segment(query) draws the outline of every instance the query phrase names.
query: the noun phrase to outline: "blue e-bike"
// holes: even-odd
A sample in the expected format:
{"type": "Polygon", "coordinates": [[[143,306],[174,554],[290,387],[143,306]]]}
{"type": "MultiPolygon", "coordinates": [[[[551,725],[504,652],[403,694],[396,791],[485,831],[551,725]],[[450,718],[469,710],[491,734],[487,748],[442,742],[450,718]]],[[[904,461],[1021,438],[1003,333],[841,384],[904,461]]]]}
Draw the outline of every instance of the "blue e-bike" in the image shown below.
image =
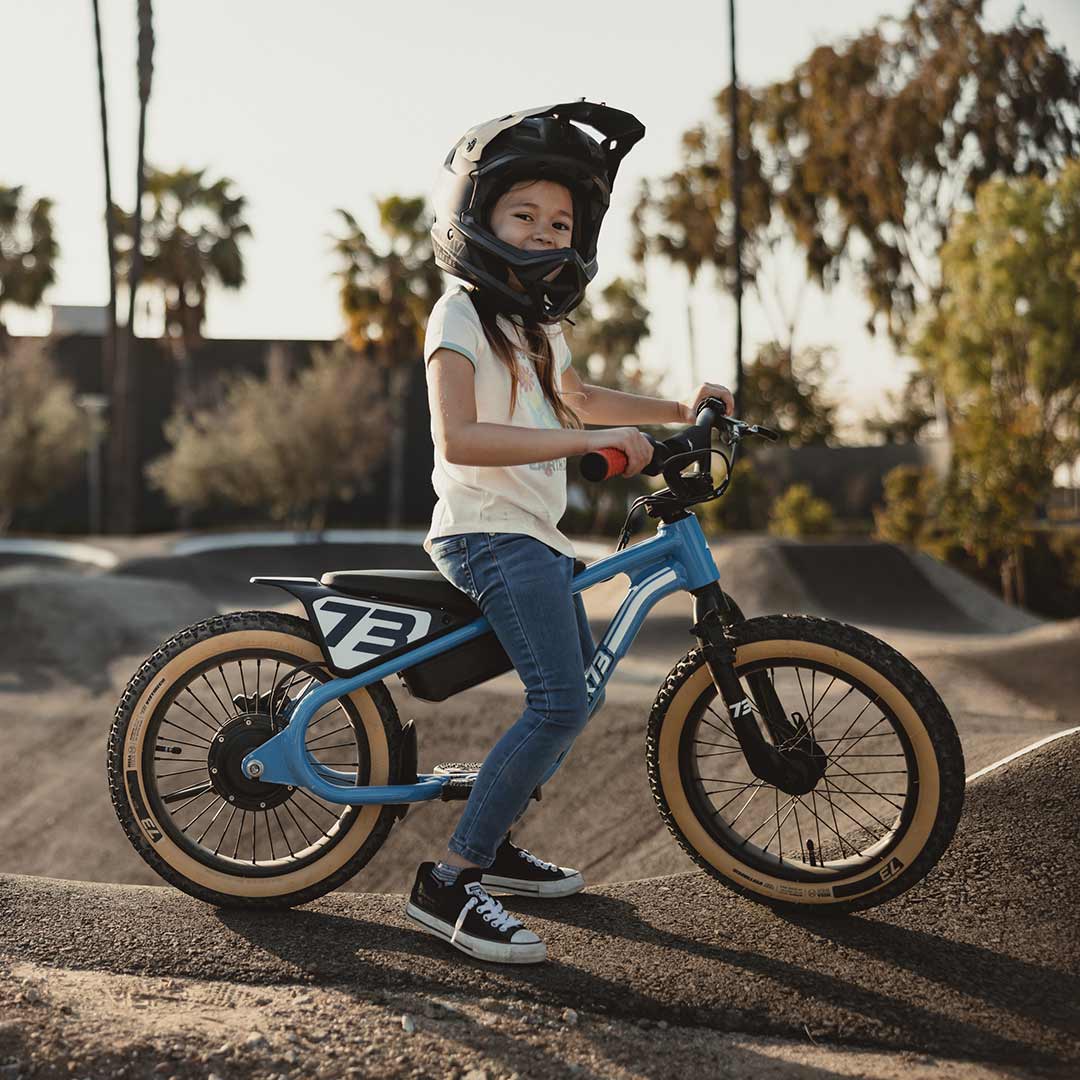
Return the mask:
{"type": "MultiPolygon", "coordinates": [[[[695,647],[679,660],[660,688],[644,726],[648,778],[661,815],[676,839],[701,868],[746,897],[781,908],[838,913],[870,908],[912,887],[937,862],[954,834],[965,794],[963,755],[953,722],[936,691],[907,659],[866,632],[836,621],[787,614],[747,619],[720,586],[718,569],[691,506],[723,495],[740,440],[775,433],[723,415],[723,403],[709,398],[692,427],[659,443],[646,473],[662,474],[667,486],[636,500],[614,553],[575,570],[575,593],[626,574],[628,590],[585,671],[590,714],[653,605],[676,591],[692,594],[695,647]],[[632,515],[640,507],[659,524],[654,535],[628,546],[632,515]],[[716,487],[710,468],[718,454],[725,479],[716,487]]],[[[114,808],[135,849],[162,878],[194,896],[218,906],[279,907],[303,904],[340,886],[366,865],[414,802],[467,798],[480,765],[452,762],[420,772],[416,727],[401,720],[384,680],[396,676],[413,697],[438,702],[512,668],[509,659],[478,606],[435,571],[351,570],[310,578],[252,578],[287,591],[305,606],[306,619],[271,611],[246,611],[212,618],[182,630],[160,646],[131,679],[117,709],[108,744],[108,773],[114,808]]],[[[618,471],[616,450],[582,459],[582,473],[594,480],[618,471]]]]}

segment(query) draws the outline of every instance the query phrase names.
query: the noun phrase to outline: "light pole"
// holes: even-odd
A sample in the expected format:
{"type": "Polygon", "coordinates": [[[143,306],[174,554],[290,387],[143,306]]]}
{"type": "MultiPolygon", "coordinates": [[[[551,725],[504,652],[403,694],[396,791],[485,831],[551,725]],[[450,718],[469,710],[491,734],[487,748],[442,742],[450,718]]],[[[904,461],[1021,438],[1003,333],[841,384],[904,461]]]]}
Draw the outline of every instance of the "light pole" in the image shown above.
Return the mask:
{"type": "Polygon", "coordinates": [[[106,395],[88,393],[77,396],[76,403],[86,414],[89,437],[87,445],[88,509],[89,532],[92,535],[100,535],[103,531],[101,450],[105,426],[104,416],[108,408],[109,399],[106,395]]]}
{"type": "Polygon", "coordinates": [[[729,0],[729,13],[731,68],[730,122],[731,128],[730,149],[731,184],[734,216],[734,241],[733,246],[734,268],[734,291],[736,322],[735,345],[735,383],[734,394],[736,406],[736,414],[741,416],[742,410],[743,368],[742,361],[742,307],[743,277],[741,255],[742,232],[741,221],[741,176],[739,152],[738,88],[736,59],[735,0],[729,0]]]}

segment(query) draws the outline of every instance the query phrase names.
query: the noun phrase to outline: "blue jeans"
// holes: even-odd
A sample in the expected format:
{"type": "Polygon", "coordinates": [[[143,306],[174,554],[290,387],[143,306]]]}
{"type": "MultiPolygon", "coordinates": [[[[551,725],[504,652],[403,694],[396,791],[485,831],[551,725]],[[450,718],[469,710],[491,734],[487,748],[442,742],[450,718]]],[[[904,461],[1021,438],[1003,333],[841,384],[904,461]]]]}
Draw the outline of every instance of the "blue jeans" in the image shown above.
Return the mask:
{"type": "Polygon", "coordinates": [[[573,560],[531,536],[512,533],[467,533],[438,538],[432,542],[431,558],[439,572],[480,606],[525,686],[525,710],[515,724],[501,737],[484,762],[457,827],[448,845],[449,850],[480,866],[489,866],[512,824],[523,814],[534,789],[553,774],[588,719],[584,669],[591,662],[595,647],[581,598],[571,592],[573,560]]]}

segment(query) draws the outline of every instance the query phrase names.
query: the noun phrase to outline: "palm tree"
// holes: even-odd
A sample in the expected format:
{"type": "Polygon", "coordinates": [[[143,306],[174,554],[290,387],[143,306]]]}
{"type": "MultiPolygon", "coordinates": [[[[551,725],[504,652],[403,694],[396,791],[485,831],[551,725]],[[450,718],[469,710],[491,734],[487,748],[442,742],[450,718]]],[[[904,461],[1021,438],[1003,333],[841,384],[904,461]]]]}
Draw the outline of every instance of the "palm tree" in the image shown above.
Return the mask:
{"type": "Polygon", "coordinates": [[[52,218],[52,200],[42,197],[31,203],[24,201],[22,186],[6,187],[0,183],[0,352],[6,351],[5,342],[7,335],[2,316],[4,306],[9,303],[32,309],[40,303],[44,292],[55,280],[55,264],[59,250],[54,234],[52,218]]]}
{"type": "Polygon", "coordinates": [[[334,251],[343,265],[334,275],[339,280],[341,307],[347,323],[345,338],[352,347],[377,356],[386,374],[391,446],[389,525],[399,528],[404,518],[404,468],[406,444],[406,403],[416,364],[421,355],[428,314],[442,288],[442,278],[434,263],[430,239],[431,220],[422,197],[391,196],[376,202],[385,239],[381,253],[374,248],[353,216],[345,210],[338,211],[344,225],[343,235],[334,238],[334,251]]]}
{"type": "MultiPolygon", "coordinates": [[[[232,193],[233,181],[224,177],[208,184],[204,170],[181,169],[171,172],[149,168],[147,174],[143,209],[141,282],[159,289],[164,304],[165,334],[178,367],[178,402],[182,410],[190,411],[192,404],[191,355],[201,342],[206,312],[206,294],[211,283],[234,289],[244,284],[245,276],[240,241],[252,231],[244,220],[246,197],[232,193]]],[[[131,260],[135,223],[132,216],[117,210],[118,230],[126,241],[122,259],[126,263],[131,260]]]]}

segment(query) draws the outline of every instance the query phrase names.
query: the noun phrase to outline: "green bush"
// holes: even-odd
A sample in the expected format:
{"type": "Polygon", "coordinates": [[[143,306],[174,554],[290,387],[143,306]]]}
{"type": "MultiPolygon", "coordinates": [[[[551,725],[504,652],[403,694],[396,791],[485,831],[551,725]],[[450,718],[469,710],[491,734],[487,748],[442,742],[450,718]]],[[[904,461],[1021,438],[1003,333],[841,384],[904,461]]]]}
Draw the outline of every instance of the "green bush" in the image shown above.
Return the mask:
{"type": "Polygon", "coordinates": [[[351,352],[340,342],[329,350],[314,350],[312,364],[293,377],[272,368],[264,380],[249,375],[233,379],[219,403],[187,415],[179,411],[166,423],[166,436],[173,449],[146,467],[151,484],[165,493],[171,504],[196,510],[217,502],[255,508],[272,520],[296,528],[322,528],[329,501],[351,499],[356,492],[369,489],[374,471],[382,464],[389,441],[389,427],[381,380],[371,362],[351,352]]]}
{"type": "Polygon", "coordinates": [[[829,535],[833,530],[833,517],[831,508],[825,500],[815,497],[806,484],[794,484],[775,500],[769,518],[769,531],[772,535],[795,538],[799,537],[829,535]]]}
{"type": "Polygon", "coordinates": [[[87,423],[76,403],[72,385],[58,375],[43,342],[25,338],[5,354],[0,354],[0,533],[6,531],[17,510],[41,505],[72,479],[83,463],[88,435],[87,423]]]}

